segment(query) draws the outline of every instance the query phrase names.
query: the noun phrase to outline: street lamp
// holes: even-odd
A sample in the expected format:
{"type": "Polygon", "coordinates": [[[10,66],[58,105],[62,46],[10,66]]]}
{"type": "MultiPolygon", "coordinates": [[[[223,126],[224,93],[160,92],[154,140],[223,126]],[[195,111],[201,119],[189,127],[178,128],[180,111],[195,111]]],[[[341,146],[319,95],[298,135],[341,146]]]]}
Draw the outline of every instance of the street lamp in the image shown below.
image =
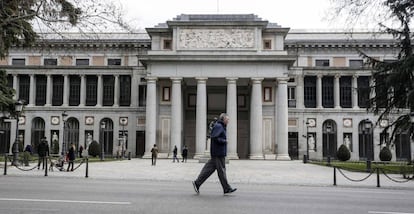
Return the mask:
{"type": "Polygon", "coordinates": [[[309,126],[310,124],[307,120],[306,125],[306,149],[307,149],[306,153],[306,157],[304,161],[306,163],[308,162],[309,158],[309,126]]]}
{"type": "Polygon", "coordinates": [[[19,126],[19,118],[21,111],[22,113],[24,103],[20,100],[18,100],[15,104],[16,122],[16,136],[15,141],[13,145],[13,160],[12,165],[16,166],[18,165],[18,161],[19,149],[19,142],[18,138],[19,130],[18,124],[19,126]]]}
{"type": "MultiPolygon", "coordinates": [[[[410,120],[412,128],[412,138],[414,138],[414,112],[411,112],[410,115],[410,120]]],[[[409,159],[409,164],[413,163],[412,162],[412,155],[411,157],[412,153],[412,150],[411,143],[408,145],[410,145],[409,150],[410,150],[409,159]]]]}
{"type": "Polygon", "coordinates": [[[103,141],[101,144],[101,161],[105,160],[104,159],[104,150],[105,138],[105,134],[104,130],[106,127],[106,123],[107,122],[103,121],[101,123],[101,129],[103,141]]]}
{"type": "Polygon", "coordinates": [[[66,119],[68,115],[66,112],[67,111],[64,111],[61,116],[62,116],[63,125],[63,129],[62,146],[62,150],[61,154],[63,158],[65,158],[66,152],[66,119]]]}
{"type": "Polygon", "coordinates": [[[327,124],[326,126],[327,140],[327,163],[329,167],[331,164],[330,149],[329,134],[331,133],[332,129],[332,128],[331,124],[327,124]]]}
{"type": "Polygon", "coordinates": [[[370,131],[370,130],[372,127],[372,125],[369,119],[365,119],[364,122],[364,129],[363,129],[365,145],[367,149],[366,153],[367,157],[367,172],[370,172],[371,170],[371,155],[372,157],[371,145],[368,138],[370,131]]]}

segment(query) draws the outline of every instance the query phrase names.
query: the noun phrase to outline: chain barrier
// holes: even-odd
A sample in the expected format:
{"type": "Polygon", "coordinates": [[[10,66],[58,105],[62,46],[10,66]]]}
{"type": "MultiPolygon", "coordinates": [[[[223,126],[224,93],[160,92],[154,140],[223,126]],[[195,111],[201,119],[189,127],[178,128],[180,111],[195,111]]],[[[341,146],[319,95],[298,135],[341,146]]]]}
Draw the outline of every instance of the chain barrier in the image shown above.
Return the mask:
{"type": "Polygon", "coordinates": [[[386,177],[390,180],[397,183],[405,183],[411,180],[413,180],[413,178],[405,178],[405,180],[396,180],[396,179],[391,177],[387,174],[386,174],[385,170],[380,168],[380,169],[385,176],[386,177]]]}
{"type": "Polygon", "coordinates": [[[345,178],[351,181],[356,182],[360,182],[364,181],[370,177],[373,173],[372,172],[367,176],[365,178],[359,179],[353,179],[345,175],[341,169],[340,168],[336,168],[345,178]]]}

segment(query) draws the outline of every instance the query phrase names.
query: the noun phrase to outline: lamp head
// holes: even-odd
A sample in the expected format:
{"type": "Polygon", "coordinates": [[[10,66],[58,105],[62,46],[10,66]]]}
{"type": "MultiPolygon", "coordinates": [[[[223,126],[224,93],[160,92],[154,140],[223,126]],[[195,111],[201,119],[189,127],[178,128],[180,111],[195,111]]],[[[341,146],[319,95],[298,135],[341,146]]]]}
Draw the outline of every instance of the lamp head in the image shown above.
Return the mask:
{"type": "Polygon", "coordinates": [[[19,113],[22,112],[24,103],[22,102],[24,101],[18,100],[15,104],[15,111],[19,113]]]}

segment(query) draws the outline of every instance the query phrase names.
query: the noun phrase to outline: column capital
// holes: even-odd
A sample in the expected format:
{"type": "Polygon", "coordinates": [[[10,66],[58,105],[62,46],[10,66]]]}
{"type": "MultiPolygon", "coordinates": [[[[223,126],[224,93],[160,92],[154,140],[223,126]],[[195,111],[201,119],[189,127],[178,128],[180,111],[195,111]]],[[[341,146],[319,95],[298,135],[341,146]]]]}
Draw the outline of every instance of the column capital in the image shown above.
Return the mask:
{"type": "Polygon", "coordinates": [[[156,77],[145,77],[145,78],[148,84],[149,83],[155,83],[156,82],[158,78],[156,77]]]}
{"type": "Polygon", "coordinates": [[[278,77],[277,80],[278,83],[281,84],[287,84],[287,82],[288,82],[290,78],[288,77],[278,77]]]}
{"type": "Polygon", "coordinates": [[[173,83],[181,83],[182,79],[184,78],[181,77],[172,77],[170,78],[173,83]]]}
{"type": "Polygon", "coordinates": [[[342,76],[340,74],[336,74],[334,75],[335,79],[338,79],[342,76]]]}
{"type": "Polygon", "coordinates": [[[206,83],[206,82],[208,78],[206,77],[197,77],[194,79],[196,79],[198,83],[206,83]]]}
{"type": "Polygon", "coordinates": [[[236,77],[226,77],[226,79],[228,82],[229,83],[237,83],[235,82],[239,79],[236,77]]]}
{"type": "Polygon", "coordinates": [[[317,74],[317,76],[316,74],[317,78],[321,79],[323,76],[323,74],[317,74]]]}
{"type": "Polygon", "coordinates": [[[264,79],[265,78],[257,77],[253,77],[252,79],[251,77],[251,82],[252,80],[253,84],[257,84],[261,83],[264,79]]]}

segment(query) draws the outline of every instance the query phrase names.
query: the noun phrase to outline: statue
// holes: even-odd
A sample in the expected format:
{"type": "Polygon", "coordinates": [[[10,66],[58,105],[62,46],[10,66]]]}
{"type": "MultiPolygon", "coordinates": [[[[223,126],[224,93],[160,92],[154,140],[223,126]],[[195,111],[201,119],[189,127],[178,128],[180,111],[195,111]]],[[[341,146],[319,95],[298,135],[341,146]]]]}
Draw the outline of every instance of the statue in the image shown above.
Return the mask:
{"type": "Polygon", "coordinates": [[[350,135],[346,135],[344,139],[344,144],[350,151],[350,146],[351,142],[349,136],[350,135]]]}
{"type": "Polygon", "coordinates": [[[309,150],[317,151],[316,150],[316,144],[315,139],[313,134],[309,134],[308,139],[309,146],[309,150]]]}

